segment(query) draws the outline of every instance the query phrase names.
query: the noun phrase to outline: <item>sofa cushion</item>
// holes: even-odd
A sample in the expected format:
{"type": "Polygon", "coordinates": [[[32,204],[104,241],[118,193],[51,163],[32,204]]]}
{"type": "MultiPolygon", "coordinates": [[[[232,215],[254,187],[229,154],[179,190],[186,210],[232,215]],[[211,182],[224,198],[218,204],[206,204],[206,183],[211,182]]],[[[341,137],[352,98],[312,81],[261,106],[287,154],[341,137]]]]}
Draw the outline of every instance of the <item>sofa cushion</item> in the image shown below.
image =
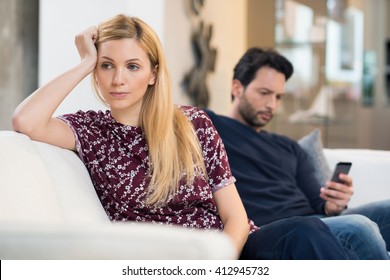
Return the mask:
{"type": "Polygon", "coordinates": [[[46,167],[50,180],[57,195],[60,207],[63,213],[64,222],[81,223],[110,223],[109,219],[102,206],[94,188],[88,172],[85,166],[75,152],[37,141],[32,141],[39,153],[46,167]]]}
{"type": "Polygon", "coordinates": [[[319,130],[315,129],[310,133],[299,140],[298,139],[298,144],[305,150],[308,155],[311,162],[315,169],[315,177],[322,187],[328,179],[329,180],[331,176],[331,170],[323,152],[324,147],[321,138],[321,134],[319,130]]]}
{"type": "Polygon", "coordinates": [[[26,135],[10,131],[0,131],[0,183],[0,221],[12,221],[16,223],[26,222],[31,223],[78,223],[82,224],[89,223],[110,223],[94,189],[88,173],[84,165],[74,152],[41,142],[30,140],[26,135]]]}
{"type": "Polygon", "coordinates": [[[362,205],[366,203],[373,202],[386,199],[390,199],[390,151],[363,149],[323,149],[330,166],[335,166],[337,162],[344,161],[352,162],[352,166],[349,175],[353,178],[354,194],[349,204],[349,207],[353,207],[362,205]]]}
{"type": "Polygon", "coordinates": [[[59,205],[59,201],[56,193],[52,186],[48,172],[45,165],[31,140],[27,136],[13,132],[7,131],[0,131],[0,222],[27,223],[63,223],[63,213],[59,205]]]}

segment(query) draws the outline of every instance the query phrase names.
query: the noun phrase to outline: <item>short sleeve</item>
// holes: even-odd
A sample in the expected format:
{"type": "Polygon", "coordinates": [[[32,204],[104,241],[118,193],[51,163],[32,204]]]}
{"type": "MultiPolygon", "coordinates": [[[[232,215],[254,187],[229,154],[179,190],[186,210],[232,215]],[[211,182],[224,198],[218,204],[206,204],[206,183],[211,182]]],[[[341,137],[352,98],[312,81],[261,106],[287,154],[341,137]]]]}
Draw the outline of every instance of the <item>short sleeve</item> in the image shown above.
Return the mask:
{"type": "Polygon", "coordinates": [[[206,169],[208,173],[208,182],[214,192],[235,182],[236,181],[232,174],[228,160],[228,157],[223,143],[221,138],[209,117],[203,110],[196,109],[190,118],[194,125],[196,133],[197,134],[205,161],[206,169]]]}
{"type": "Polygon", "coordinates": [[[81,159],[85,162],[85,156],[87,151],[91,149],[90,145],[91,141],[92,141],[96,138],[93,132],[94,122],[95,121],[98,113],[93,111],[89,111],[85,112],[83,111],[79,111],[73,114],[67,114],[58,116],[57,118],[63,121],[70,126],[74,134],[76,143],[76,149],[78,154],[81,159]]]}

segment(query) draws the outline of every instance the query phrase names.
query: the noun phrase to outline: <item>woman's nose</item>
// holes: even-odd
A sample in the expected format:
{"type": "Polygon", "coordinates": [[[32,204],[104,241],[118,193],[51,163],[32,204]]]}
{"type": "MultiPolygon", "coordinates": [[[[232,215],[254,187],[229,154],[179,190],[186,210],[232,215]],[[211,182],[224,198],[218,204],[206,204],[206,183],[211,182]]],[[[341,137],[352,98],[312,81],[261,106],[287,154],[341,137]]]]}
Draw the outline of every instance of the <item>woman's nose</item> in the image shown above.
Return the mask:
{"type": "Polygon", "coordinates": [[[113,84],[116,85],[123,85],[125,83],[125,79],[124,75],[123,70],[119,69],[117,71],[116,69],[115,75],[113,80],[113,84]]]}

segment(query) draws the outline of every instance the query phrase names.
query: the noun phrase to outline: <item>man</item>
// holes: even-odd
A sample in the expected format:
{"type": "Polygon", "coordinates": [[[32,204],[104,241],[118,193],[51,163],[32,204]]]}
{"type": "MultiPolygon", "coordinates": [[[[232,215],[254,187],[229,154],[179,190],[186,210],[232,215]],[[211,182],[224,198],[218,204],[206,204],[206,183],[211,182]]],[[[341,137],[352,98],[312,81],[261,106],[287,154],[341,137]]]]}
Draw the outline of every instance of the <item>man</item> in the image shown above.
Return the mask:
{"type": "Polygon", "coordinates": [[[328,225],[332,233],[344,247],[354,250],[360,259],[389,259],[390,243],[390,200],[353,209],[346,209],[353,192],[352,177],[340,173],[340,178],[344,183],[327,182],[325,186],[321,186],[315,178],[314,169],[309,160],[307,155],[297,143],[284,136],[266,132],[263,128],[270,122],[284,95],[286,81],[293,75],[293,66],[287,59],[276,52],[271,50],[266,51],[258,48],[251,48],[243,56],[235,67],[231,92],[233,104],[229,117],[217,115],[211,111],[206,110],[222,138],[225,145],[233,174],[237,180],[236,185],[250,219],[260,226],[279,220],[295,216],[318,216],[328,225]]]}

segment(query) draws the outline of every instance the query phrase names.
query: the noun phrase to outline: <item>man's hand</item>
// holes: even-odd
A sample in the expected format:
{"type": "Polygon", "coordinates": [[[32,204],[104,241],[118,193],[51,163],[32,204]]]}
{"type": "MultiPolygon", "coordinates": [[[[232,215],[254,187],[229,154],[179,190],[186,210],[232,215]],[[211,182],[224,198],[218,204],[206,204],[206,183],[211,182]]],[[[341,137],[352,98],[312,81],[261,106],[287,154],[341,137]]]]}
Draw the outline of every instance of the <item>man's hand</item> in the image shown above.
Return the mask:
{"type": "Polygon", "coordinates": [[[351,177],[345,174],[340,174],[339,177],[344,183],[338,183],[330,181],[326,182],[326,186],[320,189],[320,197],[326,201],[325,206],[325,212],[327,216],[337,215],[346,208],[354,192],[353,184],[351,177]]]}

